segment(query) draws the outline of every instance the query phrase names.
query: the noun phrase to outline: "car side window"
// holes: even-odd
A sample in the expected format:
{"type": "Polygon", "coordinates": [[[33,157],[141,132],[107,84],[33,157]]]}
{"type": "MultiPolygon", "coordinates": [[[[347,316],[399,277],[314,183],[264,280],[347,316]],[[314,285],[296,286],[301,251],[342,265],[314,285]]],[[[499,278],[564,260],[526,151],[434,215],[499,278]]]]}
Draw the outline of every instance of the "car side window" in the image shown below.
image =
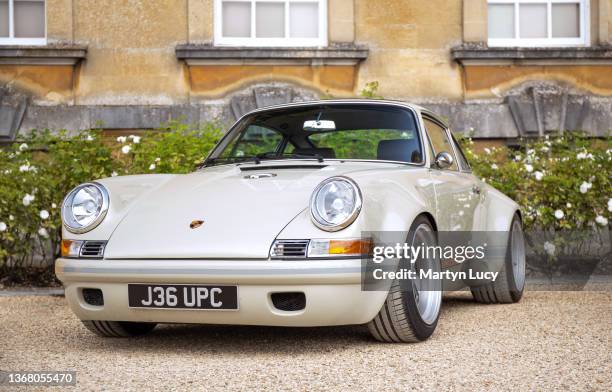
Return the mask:
{"type": "Polygon", "coordinates": [[[453,158],[453,164],[446,169],[451,170],[458,171],[457,159],[450,141],[447,134],[446,129],[439,125],[435,122],[425,117],[424,116],[423,120],[432,145],[434,152],[434,156],[441,152],[448,152],[453,158]]]}
{"type": "Polygon", "coordinates": [[[456,150],[458,153],[458,159],[459,159],[462,170],[467,171],[471,171],[471,168],[457,140],[451,131],[451,136],[455,146],[456,146],[456,150]]]}

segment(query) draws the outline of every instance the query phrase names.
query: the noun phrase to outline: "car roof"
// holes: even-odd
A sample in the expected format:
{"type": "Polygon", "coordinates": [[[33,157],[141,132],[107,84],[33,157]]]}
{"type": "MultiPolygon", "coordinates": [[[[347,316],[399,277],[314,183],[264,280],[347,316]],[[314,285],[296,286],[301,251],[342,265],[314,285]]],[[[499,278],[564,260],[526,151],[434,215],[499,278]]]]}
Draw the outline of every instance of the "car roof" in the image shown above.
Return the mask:
{"type": "Polygon", "coordinates": [[[425,108],[418,105],[396,100],[363,99],[353,98],[355,99],[341,99],[319,100],[315,100],[282,104],[268,106],[256,109],[246,113],[243,117],[256,113],[262,113],[279,109],[288,108],[295,108],[321,105],[325,105],[368,104],[379,105],[398,106],[408,108],[413,110],[420,114],[423,113],[433,117],[447,127],[448,127],[447,121],[445,120],[435,113],[425,108]]]}

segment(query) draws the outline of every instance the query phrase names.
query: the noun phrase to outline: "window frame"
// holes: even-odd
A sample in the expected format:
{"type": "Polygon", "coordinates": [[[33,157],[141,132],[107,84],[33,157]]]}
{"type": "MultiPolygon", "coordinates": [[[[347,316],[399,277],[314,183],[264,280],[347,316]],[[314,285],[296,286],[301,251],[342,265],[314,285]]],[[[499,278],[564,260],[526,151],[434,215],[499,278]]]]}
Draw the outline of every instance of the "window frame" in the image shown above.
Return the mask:
{"type": "Polygon", "coordinates": [[[590,0],[487,0],[487,11],[490,4],[509,4],[514,5],[514,38],[489,38],[487,33],[487,38],[488,46],[493,47],[565,47],[586,46],[590,45],[590,0]],[[547,7],[547,38],[520,38],[519,4],[545,4],[547,7]],[[552,4],[578,4],[579,8],[580,36],[576,38],[556,38],[552,37],[552,4]]]}
{"type": "Polygon", "coordinates": [[[0,37],[0,45],[23,45],[42,46],[47,44],[47,0],[40,0],[36,2],[42,2],[44,5],[44,37],[28,38],[15,37],[14,4],[15,0],[8,0],[8,9],[9,37],[0,37]]]}
{"type": "Polygon", "coordinates": [[[328,43],[328,7],[327,0],[214,0],[214,46],[265,47],[325,47],[328,43]],[[275,3],[281,3],[285,4],[285,37],[277,38],[255,38],[256,24],[255,2],[275,3]],[[293,38],[289,37],[290,28],[289,7],[289,3],[318,3],[319,35],[317,38],[293,38]],[[222,8],[223,2],[249,2],[251,5],[251,37],[223,37],[223,21],[222,8]]]}
{"type": "Polygon", "coordinates": [[[429,166],[431,169],[440,170],[451,172],[462,172],[463,170],[457,157],[456,145],[454,145],[452,135],[448,127],[433,117],[426,114],[423,114],[422,116],[424,128],[427,135],[428,141],[431,151],[433,151],[433,156],[429,166]],[[450,167],[442,169],[438,168],[435,162],[436,160],[436,155],[443,151],[437,151],[432,141],[431,136],[431,132],[425,123],[426,120],[441,128],[443,132],[447,139],[448,143],[451,148],[451,151],[445,151],[453,155],[454,164],[457,169],[451,169],[450,167]]]}

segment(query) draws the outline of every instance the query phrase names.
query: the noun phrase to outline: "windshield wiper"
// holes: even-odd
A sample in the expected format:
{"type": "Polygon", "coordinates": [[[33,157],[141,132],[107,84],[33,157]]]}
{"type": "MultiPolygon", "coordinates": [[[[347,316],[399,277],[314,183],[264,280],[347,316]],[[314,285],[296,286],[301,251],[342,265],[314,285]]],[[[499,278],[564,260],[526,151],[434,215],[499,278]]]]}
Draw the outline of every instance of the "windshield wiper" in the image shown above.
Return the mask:
{"type": "Polygon", "coordinates": [[[253,162],[256,164],[260,164],[262,160],[273,160],[291,158],[316,159],[320,163],[324,162],[324,158],[319,154],[302,154],[294,153],[280,154],[273,152],[264,152],[266,153],[261,153],[254,156],[244,157],[223,157],[209,158],[197,166],[197,170],[205,167],[212,166],[222,161],[233,161],[233,163],[240,163],[253,162]]]}

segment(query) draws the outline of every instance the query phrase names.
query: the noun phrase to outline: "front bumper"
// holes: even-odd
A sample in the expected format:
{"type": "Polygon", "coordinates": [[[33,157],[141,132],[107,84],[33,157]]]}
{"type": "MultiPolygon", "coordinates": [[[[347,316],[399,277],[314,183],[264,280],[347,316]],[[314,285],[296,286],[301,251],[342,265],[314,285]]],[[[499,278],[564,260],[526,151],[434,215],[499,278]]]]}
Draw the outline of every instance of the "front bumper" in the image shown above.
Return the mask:
{"type": "Polygon", "coordinates": [[[55,273],[65,286],[67,299],[72,310],[81,320],[103,320],[182,323],[233,324],[287,326],[316,326],[360,324],[370,321],[378,312],[386,297],[387,292],[369,292],[361,290],[361,263],[360,259],[342,260],[101,260],[72,259],[59,258],[56,262],[55,273]],[[239,286],[238,294],[239,310],[232,311],[163,309],[134,309],[128,307],[127,283],[204,284],[234,284],[239,286]],[[299,311],[282,311],[273,306],[270,295],[279,292],[303,292],[306,297],[306,308],[299,311]],[[104,306],[91,306],[84,301],[82,293],[83,288],[96,288],[102,290],[104,297],[104,306]]]}

